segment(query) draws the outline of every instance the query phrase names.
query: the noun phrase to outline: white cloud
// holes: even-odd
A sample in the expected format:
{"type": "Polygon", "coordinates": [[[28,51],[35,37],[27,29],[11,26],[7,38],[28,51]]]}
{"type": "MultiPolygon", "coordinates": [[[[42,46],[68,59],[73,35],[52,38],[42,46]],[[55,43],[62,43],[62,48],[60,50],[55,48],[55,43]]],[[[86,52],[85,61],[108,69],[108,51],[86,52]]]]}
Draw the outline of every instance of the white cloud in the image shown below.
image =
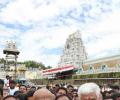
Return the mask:
{"type": "Polygon", "coordinates": [[[69,3],[67,3],[68,1],[66,0],[67,1],[60,0],[62,1],[57,0],[59,1],[55,1],[51,3],[48,5],[44,5],[45,0],[44,2],[43,0],[41,3],[41,1],[35,2],[37,1],[31,0],[18,0],[14,1],[15,2],[9,4],[6,8],[2,10],[1,15],[0,17],[2,21],[13,23],[18,22],[22,24],[27,24],[27,25],[33,21],[41,21],[59,14],[60,10],[62,9],[66,10],[64,9],[69,8],[72,6],[75,6],[77,4],[78,6],[78,0],[77,2],[70,0],[69,1],[69,3]],[[37,8],[36,6],[36,2],[38,6],[39,2],[40,2],[41,6],[40,4],[37,8]]]}
{"type": "Polygon", "coordinates": [[[2,5],[6,3],[8,0],[0,0],[0,4],[2,5]]]}
{"type": "Polygon", "coordinates": [[[60,56],[58,55],[42,55],[41,59],[46,66],[52,65],[50,66],[54,67],[57,67],[58,62],[60,58],[60,56]]]}
{"type": "Polygon", "coordinates": [[[4,22],[14,23],[18,22],[22,24],[27,25],[31,24],[33,22],[44,21],[42,20],[47,21],[45,20],[53,17],[60,14],[61,13],[65,14],[63,13],[65,13],[71,9],[75,8],[77,10],[76,17],[78,13],[78,16],[81,11],[82,13],[82,5],[86,4],[91,5],[93,9],[92,9],[90,13],[92,17],[93,16],[97,16],[95,15],[99,16],[101,14],[100,11],[99,6],[103,6],[102,5],[98,5],[97,2],[98,1],[92,0],[74,0],[76,1],[71,0],[67,1],[69,0],[57,0],[49,1],[49,4],[47,4],[48,0],[47,1],[43,0],[45,1],[38,0],[34,1],[36,0],[16,0],[8,4],[6,8],[2,9],[2,11],[0,15],[0,20],[4,22]]]}
{"type": "Polygon", "coordinates": [[[14,40],[15,40],[13,37],[17,37],[19,34],[20,33],[19,30],[9,28],[3,27],[5,26],[0,25],[0,45],[1,45],[5,46],[6,42],[6,41],[10,41],[12,37],[13,41],[14,40]]]}
{"type": "MultiPolygon", "coordinates": [[[[112,49],[120,47],[119,42],[119,38],[117,37],[120,37],[119,33],[120,31],[119,27],[120,19],[119,21],[120,16],[118,7],[119,0],[113,1],[110,5],[108,4],[102,4],[97,0],[45,0],[13,0],[13,2],[11,2],[3,9],[1,9],[0,16],[0,22],[8,24],[12,24],[16,26],[18,25],[16,24],[24,25],[21,27],[33,25],[33,27],[32,27],[26,31],[22,31],[22,29],[17,28],[19,29],[10,28],[6,27],[3,25],[0,26],[0,41],[4,41],[4,39],[13,39],[17,41],[18,43],[18,48],[20,51],[19,60],[35,60],[40,61],[44,63],[47,65],[57,66],[57,63],[59,60],[60,55],[50,54],[44,54],[43,48],[51,49],[54,48],[64,47],[65,42],[68,35],[74,32],[78,29],[80,29],[86,48],[89,55],[92,55],[101,53],[101,55],[107,55],[106,50],[112,49]],[[87,10],[89,11],[83,11],[83,6],[89,6],[87,10]],[[103,13],[100,8],[104,8],[108,13],[107,12],[103,13]],[[80,19],[80,14],[83,14],[82,18],[86,21],[85,22],[80,19]],[[12,37],[16,37],[17,38],[12,38],[12,37]],[[111,10],[110,12],[108,11],[111,10]]],[[[109,3],[112,0],[108,0],[109,3]]]]}
{"type": "MultiPolygon", "coordinates": [[[[18,36],[16,35],[19,34],[17,30],[6,29],[4,30],[5,29],[0,29],[0,37],[4,37],[9,38],[14,36],[18,36]]],[[[7,41],[7,40],[6,39],[6,41],[7,41]]]]}
{"type": "Polygon", "coordinates": [[[60,55],[50,54],[49,55],[47,54],[42,53],[44,52],[43,50],[44,48],[49,49],[61,47],[65,48],[64,47],[64,46],[66,39],[67,38],[70,33],[71,35],[71,31],[74,32],[75,30],[74,28],[70,30],[70,28],[63,26],[65,27],[58,28],[54,30],[55,29],[50,29],[42,31],[41,31],[40,27],[39,29],[37,28],[36,30],[36,28],[23,34],[18,38],[20,41],[19,49],[21,53],[20,52],[19,60],[22,61],[30,59],[33,60],[45,62],[46,65],[50,65],[54,66],[52,67],[57,66],[58,60],[60,55]]]}
{"type": "Polygon", "coordinates": [[[110,15],[105,18],[100,22],[98,23],[93,24],[95,25],[90,25],[90,28],[89,26],[87,31],[91,32],[95,32],[94,33],[96,32],[99,33],[97,32],[101,33],[99,32],[103,33],[107,32],[108,34],[108,32],[112,33],[113,32],[118,32],[116,33],[120,32],[119,23],[120,25],[120,18],[119,20],[120,16],[120,11],[113,11],[110,15]]]}
{"type": "MultiPolygon", "coordinates": [[[[120,39],[119,40],[120,34],[120,27],[119,29],[120,23],[120,15],[119,11],[115,11],[113,12],[108,16],[101,21],[102,22],[91,24],[91,26],[87,27],[86,30],[82,31],[87,34],[83,34],[86,36],[84,36],[87,41],[87,39],[88,37],[92,39],[93,40],[88,41],[88,44],[86,44],[86,47],[89,55],[94,56],[95,54],[99,54],[96,56],[101,56],[101,54],[102,52],[104,56],[108,55],[108,53],[104,53],[110,50],[115,49],[115,50],[118,49],[119,51],[120,47],[120,43],[119,45],[120,39]],[[97,37],[99,39],[94,39],[97,37]],[[91,42],[92,41],[94,42],[91,42]]],[[[114,54],[114,51],[113,52],[114,54]]]]}

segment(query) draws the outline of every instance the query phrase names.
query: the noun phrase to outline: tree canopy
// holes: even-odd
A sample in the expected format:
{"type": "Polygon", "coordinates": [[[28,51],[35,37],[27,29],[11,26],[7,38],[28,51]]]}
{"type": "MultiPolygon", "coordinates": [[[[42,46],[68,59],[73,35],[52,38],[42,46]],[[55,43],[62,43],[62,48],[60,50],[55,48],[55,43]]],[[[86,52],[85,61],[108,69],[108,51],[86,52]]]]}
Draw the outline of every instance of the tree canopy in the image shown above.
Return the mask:
{"type": "MultiPolygon", "coordinates": [[[[36,68],[43,69],[43,70],[52,68],[52,66],[49,66],[45,67],[45,66],[42,62],[38,62],[30,60],[23,62],[17,62],[17,64],[25,64],[26,68],[36,68]]],[[[4,63],[3,64],[5,63],[5,59],[4,58],[0,58],[0,63],[4,63]]],[[[9,61],[9,64],[14,64],[14,61],[9,61]]]]}
{"type": "Polygon", "coordinates": [[[27,68],[35,68],[46,69],[44,65],[44,64],[36,62],[37,61],[33,61],[29,60],[31,61],[25,61],[24,63],[27,68]]]}

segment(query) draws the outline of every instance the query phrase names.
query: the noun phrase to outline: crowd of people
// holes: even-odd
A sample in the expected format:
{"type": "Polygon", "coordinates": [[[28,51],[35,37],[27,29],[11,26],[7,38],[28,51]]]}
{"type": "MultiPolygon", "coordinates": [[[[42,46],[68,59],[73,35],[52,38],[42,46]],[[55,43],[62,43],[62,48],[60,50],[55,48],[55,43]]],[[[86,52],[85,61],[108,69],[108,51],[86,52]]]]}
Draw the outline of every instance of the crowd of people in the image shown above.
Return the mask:
{"type": "Polygon", "coordinates": [[[120,100],[120,92],[119,85],[111,84],[104,84],[99,85],[93,82],[83,84],[78,87],[68,84],[49,84],[44,87],[28,86],[21,84],[17,84],[12,78],[7,75],[5,80],[0,79],[0,100],[120,100]]]}

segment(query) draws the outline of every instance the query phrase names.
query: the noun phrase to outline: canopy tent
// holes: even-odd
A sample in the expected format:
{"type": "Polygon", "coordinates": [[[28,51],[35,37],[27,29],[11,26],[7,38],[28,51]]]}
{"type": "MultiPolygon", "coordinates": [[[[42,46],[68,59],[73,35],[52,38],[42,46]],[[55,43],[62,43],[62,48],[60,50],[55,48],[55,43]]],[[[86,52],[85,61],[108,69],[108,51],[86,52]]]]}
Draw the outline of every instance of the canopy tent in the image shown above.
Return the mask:
{"type": "Polygon", "coordinates": [[[52,74],[61,73],[67,71],[73,70],[77,68],[73,66],[66,66],[64,67],[55,68],[44,70],[43,70],[42,74],[44,75],[48,75],[52,74]]]}

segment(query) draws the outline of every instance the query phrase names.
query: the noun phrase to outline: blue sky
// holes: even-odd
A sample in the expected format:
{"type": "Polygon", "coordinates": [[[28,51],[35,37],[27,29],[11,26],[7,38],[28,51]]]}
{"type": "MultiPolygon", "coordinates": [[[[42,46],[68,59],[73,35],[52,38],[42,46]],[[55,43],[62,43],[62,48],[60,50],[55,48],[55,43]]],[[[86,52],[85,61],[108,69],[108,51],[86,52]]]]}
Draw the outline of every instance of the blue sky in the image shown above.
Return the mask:
{"type": "Polygon", "coordinates": [[[119,40],[120,34],[120,0],[0,0],[0,57],[4,57],[3,53],[2,55],[2,50],[4,49],[6,41],[11,40],[16,41],[18,48],[21,52],[18,59],[20,61],[30,60],[34,60],[42,62],[47,66],[50,65],[54,67],[56,66],[60,59],[60,55],[62,55],[64,46],[66,39],[69,35],[77,30],[80,30],[85,47],[89,58],[96,58],[113,55],[116,54],[120,54],[120,38],[119,40]]]}

